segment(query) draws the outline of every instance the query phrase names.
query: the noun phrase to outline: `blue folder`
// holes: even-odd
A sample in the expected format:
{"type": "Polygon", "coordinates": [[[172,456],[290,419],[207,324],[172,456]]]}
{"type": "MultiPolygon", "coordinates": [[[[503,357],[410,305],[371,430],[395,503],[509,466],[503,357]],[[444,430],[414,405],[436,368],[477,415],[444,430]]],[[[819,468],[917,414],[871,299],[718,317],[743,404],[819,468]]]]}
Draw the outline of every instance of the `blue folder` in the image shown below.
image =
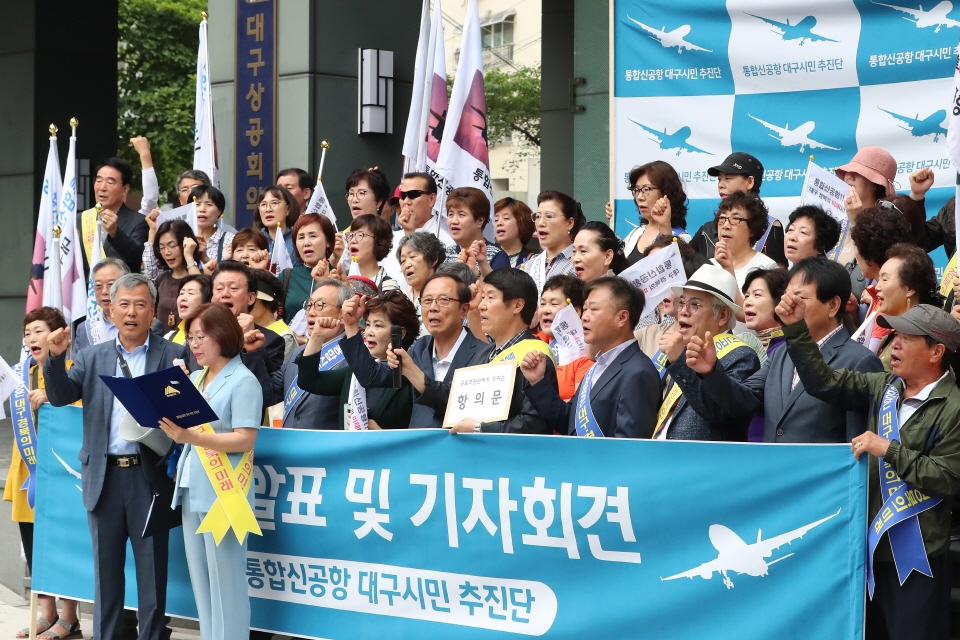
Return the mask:
{"type": "Polygon", "coordinates": [[[165,417],[181,427],[186,428],[218,420],[219,418],[187,376],[177,365],[172,367],[132,378],[99,375],[102,380],[140,426],[157,428],[161,419],[165,417]]]}

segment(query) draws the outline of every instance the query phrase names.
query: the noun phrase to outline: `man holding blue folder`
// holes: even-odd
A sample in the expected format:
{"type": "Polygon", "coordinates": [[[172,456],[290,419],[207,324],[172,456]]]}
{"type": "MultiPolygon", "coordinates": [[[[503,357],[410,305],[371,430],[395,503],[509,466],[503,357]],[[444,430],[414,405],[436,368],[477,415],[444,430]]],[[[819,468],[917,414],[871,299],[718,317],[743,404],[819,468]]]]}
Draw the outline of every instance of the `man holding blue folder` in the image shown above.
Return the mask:
{"type": "Polygon", "coordinates": [[[100,379],[99,375],[133,377],[172,366],[181,347],[149,333],[155,314],[157,291],[152,282],[142,274],[126,274],[113,283],[110,294],[114,321],[118,329],[118,339],[89,347],[74,354],[74,365],[68,372],[65,367],[65,353],[70,344],[66,328],[55,331],[48,336],[49,353],[44,368],[48,401],[55,406],[64,406],[83,399],[83,446],[78,457],[82,465],[82,492],[93,544],[95,576],[94,637],[106,639],[121,638],[123,633],[124,569],[127,539],[131,542],[136,566],[139,618],[139,640],[159,640],[163,629],[167,579],[168,535],[166,530],[146,538],[142,536],[154,493],[165,480],[165,468],[157,468],[143,457],[137,445],[120,438],[119,424],[126,411],[100,379]]]}

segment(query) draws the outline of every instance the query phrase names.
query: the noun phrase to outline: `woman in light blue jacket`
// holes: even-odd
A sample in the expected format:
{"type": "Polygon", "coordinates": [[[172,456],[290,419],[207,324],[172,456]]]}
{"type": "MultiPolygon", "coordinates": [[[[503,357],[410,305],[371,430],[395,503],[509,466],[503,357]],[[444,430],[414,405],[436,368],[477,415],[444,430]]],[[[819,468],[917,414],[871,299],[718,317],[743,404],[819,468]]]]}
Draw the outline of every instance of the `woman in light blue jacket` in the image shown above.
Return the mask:
{"type": "MultiPolygon", "coordinates": [[[[223,306],[208,303],[201,306],[186,323],[187,344],[203,369],[192,374],[192,380],[220,419],[209,424],[213,432],[200,433],[197,428],[182,429],[165,417],[160,426],[174,441],[185,445],[177,467],[174,505],[183,505],[183,533],[189,572],[199,615],[201,637],[205,640],[234,640],[249,636],[250,610],[245,573],[247,538],[240,543],[233,531],[228,530],[218,545],[211,532],[197,533],[198,528],[218,497],[201,461],[203,450],[226,453],[232,467],[237,469],[244,453],[252,451],[262,416],[262,393],[257,379],[242,363],[239,355],[243,347],[243,334],[234,316],[223,306]]],[[[251,474],[246,474],[246,483],[238,477],[252,511],[254,499],[251,474]]]]}

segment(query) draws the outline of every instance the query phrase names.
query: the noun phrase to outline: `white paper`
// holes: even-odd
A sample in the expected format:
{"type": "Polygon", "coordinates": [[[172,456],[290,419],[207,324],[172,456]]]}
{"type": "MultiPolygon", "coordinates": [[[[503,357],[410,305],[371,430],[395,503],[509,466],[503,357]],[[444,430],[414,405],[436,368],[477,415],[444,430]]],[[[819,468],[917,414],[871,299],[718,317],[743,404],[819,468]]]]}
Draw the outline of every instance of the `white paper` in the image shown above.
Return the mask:
{"type": "Polygon", "coordinates": [[[588,347],[585,341],[581,320],[572,304],[569,304],[556,313],[551,328],[552,333],[557,345],[558,357],[559,366],[567,365],[588,354],[588,347]]]}
{"type": "Polygon", "coordinates": [[[823,168],[810,161],[808,165],[803,190],[801,196],[801,205],[816,205],[822,208],[843,226],[848,222],[844,201],[849,194],[849,186],[834,173],[823,168]]]}
{"type": "Polygon", "coordinates": [[[443,425],[447,427],[454,425],[463,419],[469,417],[481,422],[489,422],[503,420],[508,416],[513,389],[518,363],[514,360],[462,368],[455,370],[443,425]]]}
{"type": "Polygon", "coordinates": [[[632,266],[620,273],[618,276],[628,281],[643,292],[645,298],[645,302],[641,318],[654,311],[657,305],[669,295],[673,286],[681,286],[687,282],[677,242],[668,247],[642,259],[632,266]]]}

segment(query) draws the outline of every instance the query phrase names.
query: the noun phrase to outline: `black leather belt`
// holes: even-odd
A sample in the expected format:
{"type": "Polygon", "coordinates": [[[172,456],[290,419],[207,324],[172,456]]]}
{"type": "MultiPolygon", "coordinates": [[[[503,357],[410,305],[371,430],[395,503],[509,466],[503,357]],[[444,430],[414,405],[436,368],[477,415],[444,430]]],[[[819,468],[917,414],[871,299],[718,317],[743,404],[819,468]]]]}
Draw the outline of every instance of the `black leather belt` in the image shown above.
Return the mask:
{"type": "Polygon", "coordinates": [[[139,465],[141,463],[139,455],[128,455],[124,456],[108,455],[107,458],[109,464],[125,468],[139,465]]]}

